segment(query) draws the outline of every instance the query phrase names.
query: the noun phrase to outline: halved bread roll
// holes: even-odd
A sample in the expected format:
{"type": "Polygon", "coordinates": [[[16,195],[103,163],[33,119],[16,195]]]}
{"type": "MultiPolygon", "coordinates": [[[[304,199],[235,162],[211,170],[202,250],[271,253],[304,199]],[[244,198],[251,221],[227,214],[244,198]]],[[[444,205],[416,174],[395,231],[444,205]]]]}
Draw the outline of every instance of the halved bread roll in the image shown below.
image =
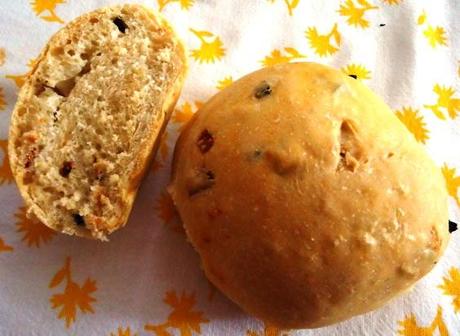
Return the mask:
{"type": "Polygon", "coordinates": [[[179,95],[186,73],[186,59],[183,45],[165,20],[141,5],[121,5],[99,9],[77,18],[55,34],[50,40],[39,57],[33,70],[20,91],[17,103],[12,115],[9,139],[9,156],[12,170],[18,186],[31,214],[53,229],[66,233],[102,239],[126,223],[140,182],[179,95]]]}

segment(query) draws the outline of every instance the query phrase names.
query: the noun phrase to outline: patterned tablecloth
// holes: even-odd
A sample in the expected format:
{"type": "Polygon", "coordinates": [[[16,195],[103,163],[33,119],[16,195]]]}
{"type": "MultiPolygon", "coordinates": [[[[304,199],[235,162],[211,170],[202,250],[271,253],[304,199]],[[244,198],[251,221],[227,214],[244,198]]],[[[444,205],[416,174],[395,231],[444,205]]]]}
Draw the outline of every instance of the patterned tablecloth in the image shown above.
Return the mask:
{"type": "Polygon", "coordinates": [[[450,215],[452,220],[460,220],[460,63],[460,1],[454,0],[202,0],[154,0],[138,1],[161,11],[175,26],[189,48],[190,72],[183,94],[161,143],[159,153],[143,183],[127,226],[111,236],[110,242],[104,243],[56,234],[40,223],[28,219],[10,172],[6,150],[9,120],[19,89],[39,52],[50,36],[66,23],[82,13],[118,1],[104,0],[0,0],[0,335],[125,335],[187,336],[196,335],[246,335],[250,336],[305,335],[401,335],[409,336],[460,335],[460,232],[454,233],[442,262],[409,293],[393,301],[380,310],[331,327],[315,330],[283,332],[247,316],[209,284],[200,269],[198,257],[187,241],[172,204],[165,191],[169,176],[171,154],[178,131],[204,101],[239,77],[261,67],[289,61],[313,61],[329,64],[363,81],[381,95],[418,141],[422,143],[442,169],[450,196],[450,215]]]}

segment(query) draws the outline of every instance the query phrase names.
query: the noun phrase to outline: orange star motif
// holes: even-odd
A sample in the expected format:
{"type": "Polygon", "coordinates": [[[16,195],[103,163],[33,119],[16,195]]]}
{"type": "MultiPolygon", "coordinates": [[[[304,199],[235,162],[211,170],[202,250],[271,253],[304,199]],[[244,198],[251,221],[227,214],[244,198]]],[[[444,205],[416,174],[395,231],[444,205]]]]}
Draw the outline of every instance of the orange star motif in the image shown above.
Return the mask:
{"type": "Polygon", "coordinates": [[[155,208],[159,214],[159,216],[165,223],[169,223],[175,216],[175,210],[173,202],[171,198],[168,193],[163,191],[157,201],[157,204],[155,208]]]}
{"type": "Polygon", "coordinates": [[[278,328],[271,325],[267,323],[264,323],[264,329],[262,333],[252,330],[248,330],[246,334],[246,336],[286,336],[289,334],[284,333],[278,328]]]}
{"type": "Polygon", "coordinates": [[[0,111],[5,109],[6,105],[5,95],[4,94],[3,89],[4,88],[0,87],[0,111]]]}
{"type": "Polygon", "coordinates": [[[4,65],[6,57],[6,53],[4,49],[5,48],[0,48],[0,66],[4,65]]]}
{"type": "Polygon", "coordinates": [[[189,102],[185,102],[182,106],[181,108],[176,109],[173,118],[173,122],[176,123],[182,124],[178,131],[180,133],[183,129],[189,120],[191,119],[195,112],[203,106],[203,103],[199,101],[195,101],[194,103],[195,107],[192,106],[189,102]]]}
{"type": "Polygon", "coordinates": [[[21,75],[6,75],[5,77],[9,79],[13,80],[18,88],[21,88],[25,81],[27,77],[28,76],[35,65],[37,61],[37,59],[30,59],[27,65],[28,66],[30,70],[26,73],[21,75]]]}
{"type": "Polygon", "coordinates": [[[110,333],[110,336],[138,336],[138,334],[136,333],[131,333],[131,331],[129,327],[124,330],[122,329],[124,328],[119,327],[116,333],[110,333]]]}
{"type": "Polygon", "coordinates": [[[152,165],[152,171],[156,171],[163,167],[164,162],[167,158],[169,153],[169,149],[167,141],[169,135],[168,131],[163,131],[165,132],[161,135],[159,147],[159,152],[155,157],[155,159],[152,165]]]}
{"type": "Polygon", "coordinates": [[[429,327],[422,327],[418,325],[415,316],[412,314],[402,321],[398,322],[401,328],[398,332],[399,335],[406,336],[432,336],[436,335],[443,336],[449,336],[449,333],[445,324],[442,317],[442,308],[438,305],[437,313],[435,318],[432,322],[429,327]],[[435,334],[435,330],[439,330],[439,334],[435,334]]]}
{"type": "Polygon", "coordinates": [[[5,243],[3,239],[0,236],[0,253],[5,252],[9,252],[13,251],[13,248],[5,243]]]}
{"type": "Polygon", "coordinates": [[[189,102],[185,102],[180,109],[176,109],[173,118],[174,123],[179,123],[184,124],[190,120],[194,113],[192,110],[192,106],[189,102]]]}
{"type": "Polygon", "coordinates": [[[0,166],[0,185],[5,183],[8,184],[12,183],[14,180],[10,167],[7,148],[8,146],[8,140],[0,140],[0,152],[2,152],[3,157],[3,161],[1,165],[0,166]]]}
{"type": "Polygon", "coordinates": [[[62,19],[58,17],[55,11],[57,6],[57,5],[65,3],[65,1],[63,0],[33,0],[35,1],[31,1],[32,8],[33,10],[36,14],[38,16],[42,19],[46,21],[52,22],[65,23],[62,19]],[[50,15],[39,16],[44,12],[48,12],[49,14],[50,15]]]}
{"type": "Polygon", "coordinates": [[[170,336],[169,328],[175,329],[179,332],[181,336],[190,336],[195,332],[201,335],[201,324],[207,323],[210,321],[203,317],[203,312],[195,311],[193,309],[196,302],[194,294],[187,295],[186,292],[179,296],[173,291],[168,291],[163,301],[170,306],[173,310],[169,315],[167,320],[165,323],[157,325],[148,324],[145,326],[145,330],[153,332],[158,336],[170,336]]]}
{"type": "Polygon", "coordinates": [[[452,296],[453,298],[452,304],[456,313],[460,313],[460,269],[453,267],[449,270],[449,277],[443,277],[443,283],[438,287],[444,291],[442,292],[446,295],[452,296]]]}
{"type": "Polygon", "coordinates": [[[30,247],[34,246],[38,248],[42,242],[45,244],[52,240],[53,236],[57,233],[42,223],[36,218],[28,218],[26,214],[26,207],[24,206],[19,208],[17,213],[14,215],[17,219],[17,232],[23,233],[22,241],[23,241],[30,247]]]}
{"type": "Polygon", "coordinates": [[[183,227],[173,219],[178,218],[176,209],[174,205],[173,201],[169,194],[164,190],[159,197],[156,202],[155,209],[159,217],[163,220],[165,224],[169,224],[174,231],[179,232],[183,232],[183,227]]]}
{"type": "Polygon", "coordinates": [[[65,319],[67,329],[76,321],[77,307],[83,313],[95,313],[91,305],[97,300],[90,295],[97,290],[95,281],[87,278],[82,287],[72,280],[70,266],[71,260],[69,256],[66,260],[64,267],[57,272],[51,281],[49,287],[54,288],[66,280],[66,286],[63,293],[55,294],[50,298],[51,306],[54,309],[61,309],[58,314],[58,319],[65,319]]]}

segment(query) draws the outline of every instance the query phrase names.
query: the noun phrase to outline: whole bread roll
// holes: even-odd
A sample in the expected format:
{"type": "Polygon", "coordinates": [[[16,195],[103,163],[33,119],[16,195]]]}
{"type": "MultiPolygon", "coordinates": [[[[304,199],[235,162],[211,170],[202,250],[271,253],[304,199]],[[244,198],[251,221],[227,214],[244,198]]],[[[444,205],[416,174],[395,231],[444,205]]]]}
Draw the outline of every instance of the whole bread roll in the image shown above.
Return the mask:
{"type": "Polygon", "coordinates": [[[326,66],[310,63],[280,65],[255,72],[241,79],[209,100],[196,114],[181,134],[176,146],[172,180],[169,190],[179,212],[190,240],[200,255],[205,273],[213,284],[250,314],[282,328],[314,328],[329,325],[375,309],[396,295],[406,290],[433,268],[443,253],[449,238],[446,188],[441,172],[385,103],[360,82],[326,66]]]}
{"type": "Polygon", "coordinates": [[[186,70],[186,59],[183,46],[168,23],[155,13],[140,5],[119,5],[99,9],[77,18],[55,34],[46,45],[20,92],[11,120],[9,140],[9,154],[12,171],[22,196],[28,207],[29,215],[37,218],[49,227],[65,233],[102,239],[126,223],[140,182],[181,90],[186,70]]]}

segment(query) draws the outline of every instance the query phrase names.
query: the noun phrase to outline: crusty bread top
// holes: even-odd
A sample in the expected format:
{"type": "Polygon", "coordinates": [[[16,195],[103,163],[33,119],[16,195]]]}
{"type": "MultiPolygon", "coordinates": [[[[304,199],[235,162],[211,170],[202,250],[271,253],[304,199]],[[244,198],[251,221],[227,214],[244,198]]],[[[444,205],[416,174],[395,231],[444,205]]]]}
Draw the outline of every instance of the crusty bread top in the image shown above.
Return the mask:
{"type": "Polygon", "coordinates": [[[31,211],[48,226],[66,233],[102,238],[126,222],[140,181],[152,152],[155,141],[167,121],[180,91],[185,76],[186,60],[183,47],[166,21],[141,5],[121,5],[100,9],[77,18],[54,35],[41,53],[35,66],[20,92],[11,122],[9,152],[12,170],[22,195],[31,211]]]}
{"type": "Polygon", "coordinates": [[[448,242],[447,192],[441,172],[390,109],[362,83],[326,66],[310,63],[280,65],[260,70],[241,79],[212,98],[199,110],[180,136],[176,146],[172,181],[169,189],[191,241],[201,256],[204,269],[210,280],[229,297],[255,316],[283,328],[318,327],[333,323],[374,309],[410,286],[431,269],[440,257],[448,242]]]}

